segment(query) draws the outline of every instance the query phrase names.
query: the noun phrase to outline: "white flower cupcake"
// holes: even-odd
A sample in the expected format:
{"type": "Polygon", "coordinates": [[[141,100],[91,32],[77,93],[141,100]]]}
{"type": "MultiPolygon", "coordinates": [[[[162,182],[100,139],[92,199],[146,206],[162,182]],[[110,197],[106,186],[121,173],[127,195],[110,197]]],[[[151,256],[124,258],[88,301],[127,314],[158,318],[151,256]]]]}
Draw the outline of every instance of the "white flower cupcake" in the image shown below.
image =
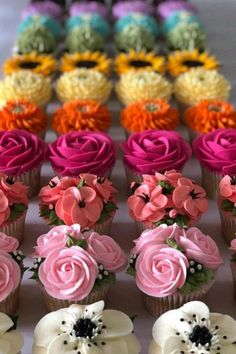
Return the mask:
{"type": "Polygon", "coordinates": [[[20,352],[23,346],[23,338],[21,334],[16,330],[15,329],[15,324],[11,318],[6,315],[2,313],[0,313],[0,353],[3,354],[20,354],[20,352]]]}

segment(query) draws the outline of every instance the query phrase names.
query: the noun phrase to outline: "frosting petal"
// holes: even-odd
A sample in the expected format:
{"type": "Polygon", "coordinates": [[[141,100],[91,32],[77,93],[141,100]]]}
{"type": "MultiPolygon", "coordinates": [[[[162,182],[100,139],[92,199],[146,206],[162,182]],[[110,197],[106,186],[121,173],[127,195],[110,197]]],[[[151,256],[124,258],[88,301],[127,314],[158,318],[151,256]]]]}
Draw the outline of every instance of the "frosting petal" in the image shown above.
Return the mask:
{"type": "Polygon", "coordinates": [[[104,331],[104,334],[99,335],[99,339],[106,338],[116,338],[121,336],[125,336],[132,332],[133,330],[133,324],[129,317],[125,314],[122,312],[114,310],[106,310],[103,312],[103,316],[102,318],[104,323],[106,327],[106,331],[104,331]]]}
{"type": "Polygon", "coordinates": [[[0,313],[0,335],[1,335],[11,328],[13,326],[13,322],[10,317],[3,313],[0,313]]]}
{"type": "MultiPolygon", "coordinates": [[[[22,335],[17,331],[15,330],[11,331],[6,333],[2,336],[3,340],[8,341],[9,344],[10,342],[10,350],[6,352],[8,354],[15,354],[19,353],[23,346],[24,342],[22,335]]],[[[0,354],[1,352],[1,342],[0,344],[0,354]]],[[[5,353],[4,350],[3,349],[3,353],[5,353]]]]}
{"type": "MultiPolygon", "coordinates": [[[[218,326],[219,326],[219,329],[218,334],[222,337],[226,335],[227,335],[227,339],[224,339],[224,343],[230,344],[236,342],[236,321],[231,317],[227,315],[223,315],[218,313],[211,313],[210,315],[210,319],[213,327],[218,326]]],[[[236,350],[236,346],[234,346],[234,351],[236,350]]]]}

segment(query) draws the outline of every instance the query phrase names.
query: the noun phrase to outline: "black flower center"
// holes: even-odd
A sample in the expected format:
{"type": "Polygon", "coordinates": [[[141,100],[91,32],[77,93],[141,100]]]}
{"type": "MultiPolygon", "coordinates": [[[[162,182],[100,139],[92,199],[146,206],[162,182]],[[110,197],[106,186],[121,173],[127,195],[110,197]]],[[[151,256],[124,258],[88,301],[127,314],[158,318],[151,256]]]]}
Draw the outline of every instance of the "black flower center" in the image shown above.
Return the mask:
{"type": "Polygon", "coordinates": [[[10,185],[13,185],[15,182],[15,178],[11,176],[9,176],[6,178],[6,182],[10,185]]]}
{"type": "Polygon", "coordinates": [[[105,182],[106,178],[104,177],[97,177],[97,183],[102,184],[105,182]]]}
{"type": "Polygon", "coordinates": [[[212,335],[207,327],[205,326],[202,327],[198,325],[196,325],[193,329],[192,333],[189,336],[189,340],[197,346],[200,344],[200,345],[205,346],[207,343],[210,348],[211,345],[212,335]]]}
{"type": "Polygon", "coordinates": [[[84,200],[81,200],[81,202],[80,200],[78,204],[80,208],[84,208],[86,205],[84,200]]]}
{"type": "Polygon", "coordinates": [[[88,60],[83,60],[85,61],[81,60],[80,62],[80,60],[76,62],[75,65],[76,67],[81,68],[85,68],[89,69],[90,68],[94,68],[97,64],[97,62],[96,61],[88,60]]]}
{"type": "Polygon", "coordinates": [[[132,66],[136,68],[140,68],[149,67],[151,66],[151,63],[147,61],[141,60],[130,60],[129,64],[131,65],[129,66],[132,66]]]}
{"type": "Polygon", "coordinates": [[[89,319],[87,318],[85,319],[79,318],[76,323],[73,327],[76,337],[85,338],[89,337],[90,340],[94,335],[94,329],[95,331],[97,327],[96,324],[89,319]]]}
{"type": "Polygon", "coordinates": [[[184,65],[190,68],[194,67],[198,67],[203,66],[203,63],[197,60],[185,60],[187,61],[183,61],[183,65],[184,65]]]}
{"type": "Polygon", "coordinates": [[[137,183],[135,182],[132,187],[131,190],[133,195],[135,193],[136,189],[140,187],[140,183],[137,183]]]}
{"type": "Polygon", "coordinates": [[[222,112],[222,107],[217,106],[217,105],[212,104],[208,106],[208,109],[213,112],[222,112]]]}
{"type": "Polygon", "coordinates": [[[139,196],[139,197],[143,199],[145,203],[148,203],[150,200],[150,198],[147,194],[143,193],[143,194],[139,196]]]}
{"type": "Polygon", "coordinates": [[[236,185],[236,177],[231,177],[230,181],[231,183],[231,185],[236,185]]]}
{"type": "Polygon", "coordinates": [[[36,61],[23,61],[25,62],[21,62],[19,66],[23,69],[34,69],[40,65],[40,63],[36,61]]]}
{"type": "Polygon", "coordinates": [[[57,186],[57,183],[53,181],[50,181],[49,184],[50,187],[53,188],[57,186]]]}
{"type": "Polygon", "coordinates": [[[202,193],[198,192],[195,192],[194,189],[193,189],[190,194],[190,195],[192,198],[193,199],[198,199],[200,194],[202,193]]]}

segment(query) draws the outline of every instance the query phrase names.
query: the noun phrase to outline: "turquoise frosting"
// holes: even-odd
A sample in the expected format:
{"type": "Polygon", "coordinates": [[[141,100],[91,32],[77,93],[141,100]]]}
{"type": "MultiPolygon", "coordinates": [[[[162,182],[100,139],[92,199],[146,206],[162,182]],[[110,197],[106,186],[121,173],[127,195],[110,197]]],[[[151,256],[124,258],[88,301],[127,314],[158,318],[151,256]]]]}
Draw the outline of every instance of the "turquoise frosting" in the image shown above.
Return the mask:
{"type": "Polygon", "coordinates": [[[39,24],[40,25],[45,27],[54,37],[56,39],[60,37],[62,30],[60,23],[56,20],[49,16],[33,15],[29,15],[31,16],[26,17],[20,24],[17,30],[17,33],[20,34],[33,25],[39,24]]]}
{"type": "Polygon", "coordinates": [[[160,28],[157,22],[154,17],[140,14],[130,14],[128,15],[123,17],[118,20],[115,25],[115,32],[118,33],[123,31],[127,26],[132,25],[138,25],[143,27],[150,32],[155,36],[159,35],[160,33],[160,28]]]}
{"type": "Polygon", "coordinates": [[[165,20],[162,26],[162,31],[164,34],[165,35],[172,31],[180,22],[184,22],[188,24],[190,24],[194,22],[199,24],[202,28],[202,25],[198,17],[187,11],[175,11],[165,20]]]}
{"type": "Polygon", "coordinates": [[[74,16],[69,18],[66,22],[66,30],[67,34],[69,32],[76,27],[90,26],[92,30],[96,31],[98,33],[104,37],[106,37],[110,34],[111,30],[110,26],[106,20],[101,16],[97,14],[81,14],[83,15],[74,16]]]}

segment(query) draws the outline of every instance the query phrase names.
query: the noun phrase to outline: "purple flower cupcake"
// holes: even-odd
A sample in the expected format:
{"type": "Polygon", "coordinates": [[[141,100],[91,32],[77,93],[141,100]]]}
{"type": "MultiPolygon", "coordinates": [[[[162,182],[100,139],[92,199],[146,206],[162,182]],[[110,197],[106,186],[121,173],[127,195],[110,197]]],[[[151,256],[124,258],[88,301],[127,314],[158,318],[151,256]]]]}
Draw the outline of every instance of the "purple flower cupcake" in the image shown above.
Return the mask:
{"type": "Polygon", "coordinates": [[[157,14],[163,21],[165,20],[176,11],[183,11],[183,10],[187,11],[191,13],[196,13],[196,10],[194,6],[190,3],[186,1],[182,0],[176,1],[172,0],[161,3],[157,8],[157,14]]]}
{"type": "Polygon", "coordinates": [[[80,1],[82,2],[72,4],[70,8],[70,16],[77,16],[83,14],[98,14],[103,17],[106,18],[108,17],[108,9],[106,5],[98,2],[96,1],[91,1],[85,2],[87,1],[80,1]]]}
{"type": "Polygon", "coordinates": [[[124,16],[126,16],[132,13],[140,13],[143,15],[154,15],[155,11],[154,12],[154,8],[152,5],[145,1],[137,0],[133,0],[129,1],[121,1],[114,5],[112,11],[113,16],[118,19],[124,16]]]}
{"type": "Polygon", "coordinates": [[[34,2],[25,7],[21,14],[22,19],[24,19],[31,15],[45,15],[50,16],[59,21],[62,20],[63,13],[63,9],[61,6],[54,2],[49,0],[50,1],[39,2],[41,1],[35,2],[34,2]]]}

